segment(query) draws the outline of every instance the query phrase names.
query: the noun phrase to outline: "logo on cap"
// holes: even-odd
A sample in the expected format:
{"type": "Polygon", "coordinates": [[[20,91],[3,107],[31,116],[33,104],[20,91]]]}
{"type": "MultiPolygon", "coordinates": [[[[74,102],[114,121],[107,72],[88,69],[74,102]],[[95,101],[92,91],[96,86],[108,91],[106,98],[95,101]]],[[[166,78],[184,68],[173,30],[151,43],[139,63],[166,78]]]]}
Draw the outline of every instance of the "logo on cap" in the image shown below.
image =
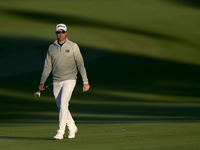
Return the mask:
{"type": "Polygon", "coordinates": [[[59,24],[58,28],[61,27],[66,28],[64,26],[60,26],[59,24]]]}
{"type": "Polygon", "coordinates": [[[61,30],[67,31],[67,29],[66,25],[61,23],[62,24],[57,24],[56,29],[56,31],[61,30]]]}

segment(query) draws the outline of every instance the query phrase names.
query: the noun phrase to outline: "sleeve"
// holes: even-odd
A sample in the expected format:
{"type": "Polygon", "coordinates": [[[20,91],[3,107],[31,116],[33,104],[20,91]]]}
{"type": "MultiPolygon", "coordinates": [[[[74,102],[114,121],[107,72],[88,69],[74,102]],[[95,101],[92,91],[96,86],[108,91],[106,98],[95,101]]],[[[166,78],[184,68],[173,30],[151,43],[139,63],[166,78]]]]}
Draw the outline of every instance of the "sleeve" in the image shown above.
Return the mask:
{"type": "Polygon", "coordinates": [[[41,78],[40,83],[43,83],[43,85],[46,81],[49,75],[52,70],[52,66],[50,53],[48,49],[48,52],[47,52],[44,64],[44,66],[41,78]]]}
{"type": "Polygon", "coordinates": [[[83,58],[79,48],[77,44],[74,46],[74,54],[77,67],[80,73],[82,78],[83,84],[88,84],[89,83],[88,80],[86,70],[84,64],[83,58]]]}

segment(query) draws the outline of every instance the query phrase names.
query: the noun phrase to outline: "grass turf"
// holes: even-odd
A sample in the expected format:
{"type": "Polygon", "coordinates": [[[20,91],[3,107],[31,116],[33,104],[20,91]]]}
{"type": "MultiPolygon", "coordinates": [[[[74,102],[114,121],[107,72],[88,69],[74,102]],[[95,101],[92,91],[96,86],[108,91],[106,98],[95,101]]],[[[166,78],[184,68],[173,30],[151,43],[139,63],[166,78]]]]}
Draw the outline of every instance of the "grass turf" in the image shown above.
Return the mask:
{"type": "MultiPolygon", "coordinates": [[[[191,1],[185,2],[166,0],[151,1],[147,0],[135,1],[78,1],[35,1],[15,0],[1,2],[0,13],[1,20],[0,29],[0,41],[1,45],[0,54],[0,79],[0,119],[0,144],[2,149],[49,149],[62,148],[90,150],[97,149],[112,149],[116,150],[135,149],[199,149],[198,139],[200,130],[199,125],[200,114],[199,95],[200,80],[199,61],[199,22],[198,18],[199,14],[198,3],[191,1]],[[69,28],[68,37],[79,44],[83,55],[91,87],[91,91],[82,94],[82,85],[80,75],[70,104],[70,109],[76,121],[79,131],[76,138],[71,140],[65,138],[63,141],[55,141],[51,138],[56,134],[58,119],[58,112],[52,94],[52,87],[44,91],[41,98],[35,99],[32,94],[37,88],[40,77],[47,48],[55,38],[55,24],[65,22],[69,28]],[[65,5],[67,9],[59,9],[65,5]]],[[[51,83],[51,76],[47,82],[51,83]]]]}
{"type": "Polygon", "coordinates": [[[91,150],[95,149],[99,150],[103,149],[108,150],[118,150],[147,149],[145,150],[154,149],[158,150],[161,149],[175,149],[179,150],[184,149],[199,149],[199,143],[198,141],[199,137],[199,131],[197,132],[196,128],[198,128],[199,124],[193,123],[153,123],[149,123],[140,123],[106,124],[79,124],[79,131],[76,135],[76,139],[65,139],[60,141],[58,140],[54,140],[50,137],[56,133],[51,129],[55,129],[56,124],[25,124],[21,125],[17,124],[1,124],[1,148],[6,149],[36,149],[40,150],[47,149],[63,149],[65,148],[73,150],[81,149],[86,150],[91,150]]]}

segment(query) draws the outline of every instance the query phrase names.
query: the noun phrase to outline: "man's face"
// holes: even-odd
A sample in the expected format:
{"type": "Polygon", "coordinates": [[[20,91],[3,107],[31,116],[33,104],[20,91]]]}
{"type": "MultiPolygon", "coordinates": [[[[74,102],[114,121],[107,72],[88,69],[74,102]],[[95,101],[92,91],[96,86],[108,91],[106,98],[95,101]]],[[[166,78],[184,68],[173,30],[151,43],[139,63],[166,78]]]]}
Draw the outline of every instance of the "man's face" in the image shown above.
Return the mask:
{"type": "Polygon", "coordinates": [[[57,38],[59,41],[62,41],[66,39],[67,32],[66,32],[62,30],[59,30],[56,32],[57,38]]]}

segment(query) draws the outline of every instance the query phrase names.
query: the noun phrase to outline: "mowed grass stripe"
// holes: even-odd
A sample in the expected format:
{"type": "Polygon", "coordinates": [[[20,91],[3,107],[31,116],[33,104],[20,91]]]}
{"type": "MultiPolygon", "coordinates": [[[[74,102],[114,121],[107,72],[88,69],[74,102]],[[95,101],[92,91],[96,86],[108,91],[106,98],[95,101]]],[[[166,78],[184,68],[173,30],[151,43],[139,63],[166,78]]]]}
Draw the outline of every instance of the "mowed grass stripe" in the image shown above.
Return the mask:
{"type": "Polygon", "coordinates": [[[179,150],[186,149],[191,149],[200,148],[198,142],[200,130],[196,130],[200,124],[196,123],[180,123],[182,124],[174,123],[126,123],[124,124],[78,124],[79,131],[78,132],[75,139],[67,139],[67,132],[64,139],[65,140],[58,141],[52,140],[55,133],[54,129],[57,129],[57,124],[16,124],[1,124],[2,132],[0,136],[1,140],[0,143],[2,148],[7,149],[13,149],[13,147],[16,149],[35,149],[42,150],[46,149],[50,150],[56,147],[60,149],[66,148],[74,150],[79,150],[80,148],[83,150],[91,150],[95,149],[100,150],[104,149],[107,150],[125,150],[140,149],[147,150],[151,149],[155,150],[164,149],[175,149],[179,150]]]}

